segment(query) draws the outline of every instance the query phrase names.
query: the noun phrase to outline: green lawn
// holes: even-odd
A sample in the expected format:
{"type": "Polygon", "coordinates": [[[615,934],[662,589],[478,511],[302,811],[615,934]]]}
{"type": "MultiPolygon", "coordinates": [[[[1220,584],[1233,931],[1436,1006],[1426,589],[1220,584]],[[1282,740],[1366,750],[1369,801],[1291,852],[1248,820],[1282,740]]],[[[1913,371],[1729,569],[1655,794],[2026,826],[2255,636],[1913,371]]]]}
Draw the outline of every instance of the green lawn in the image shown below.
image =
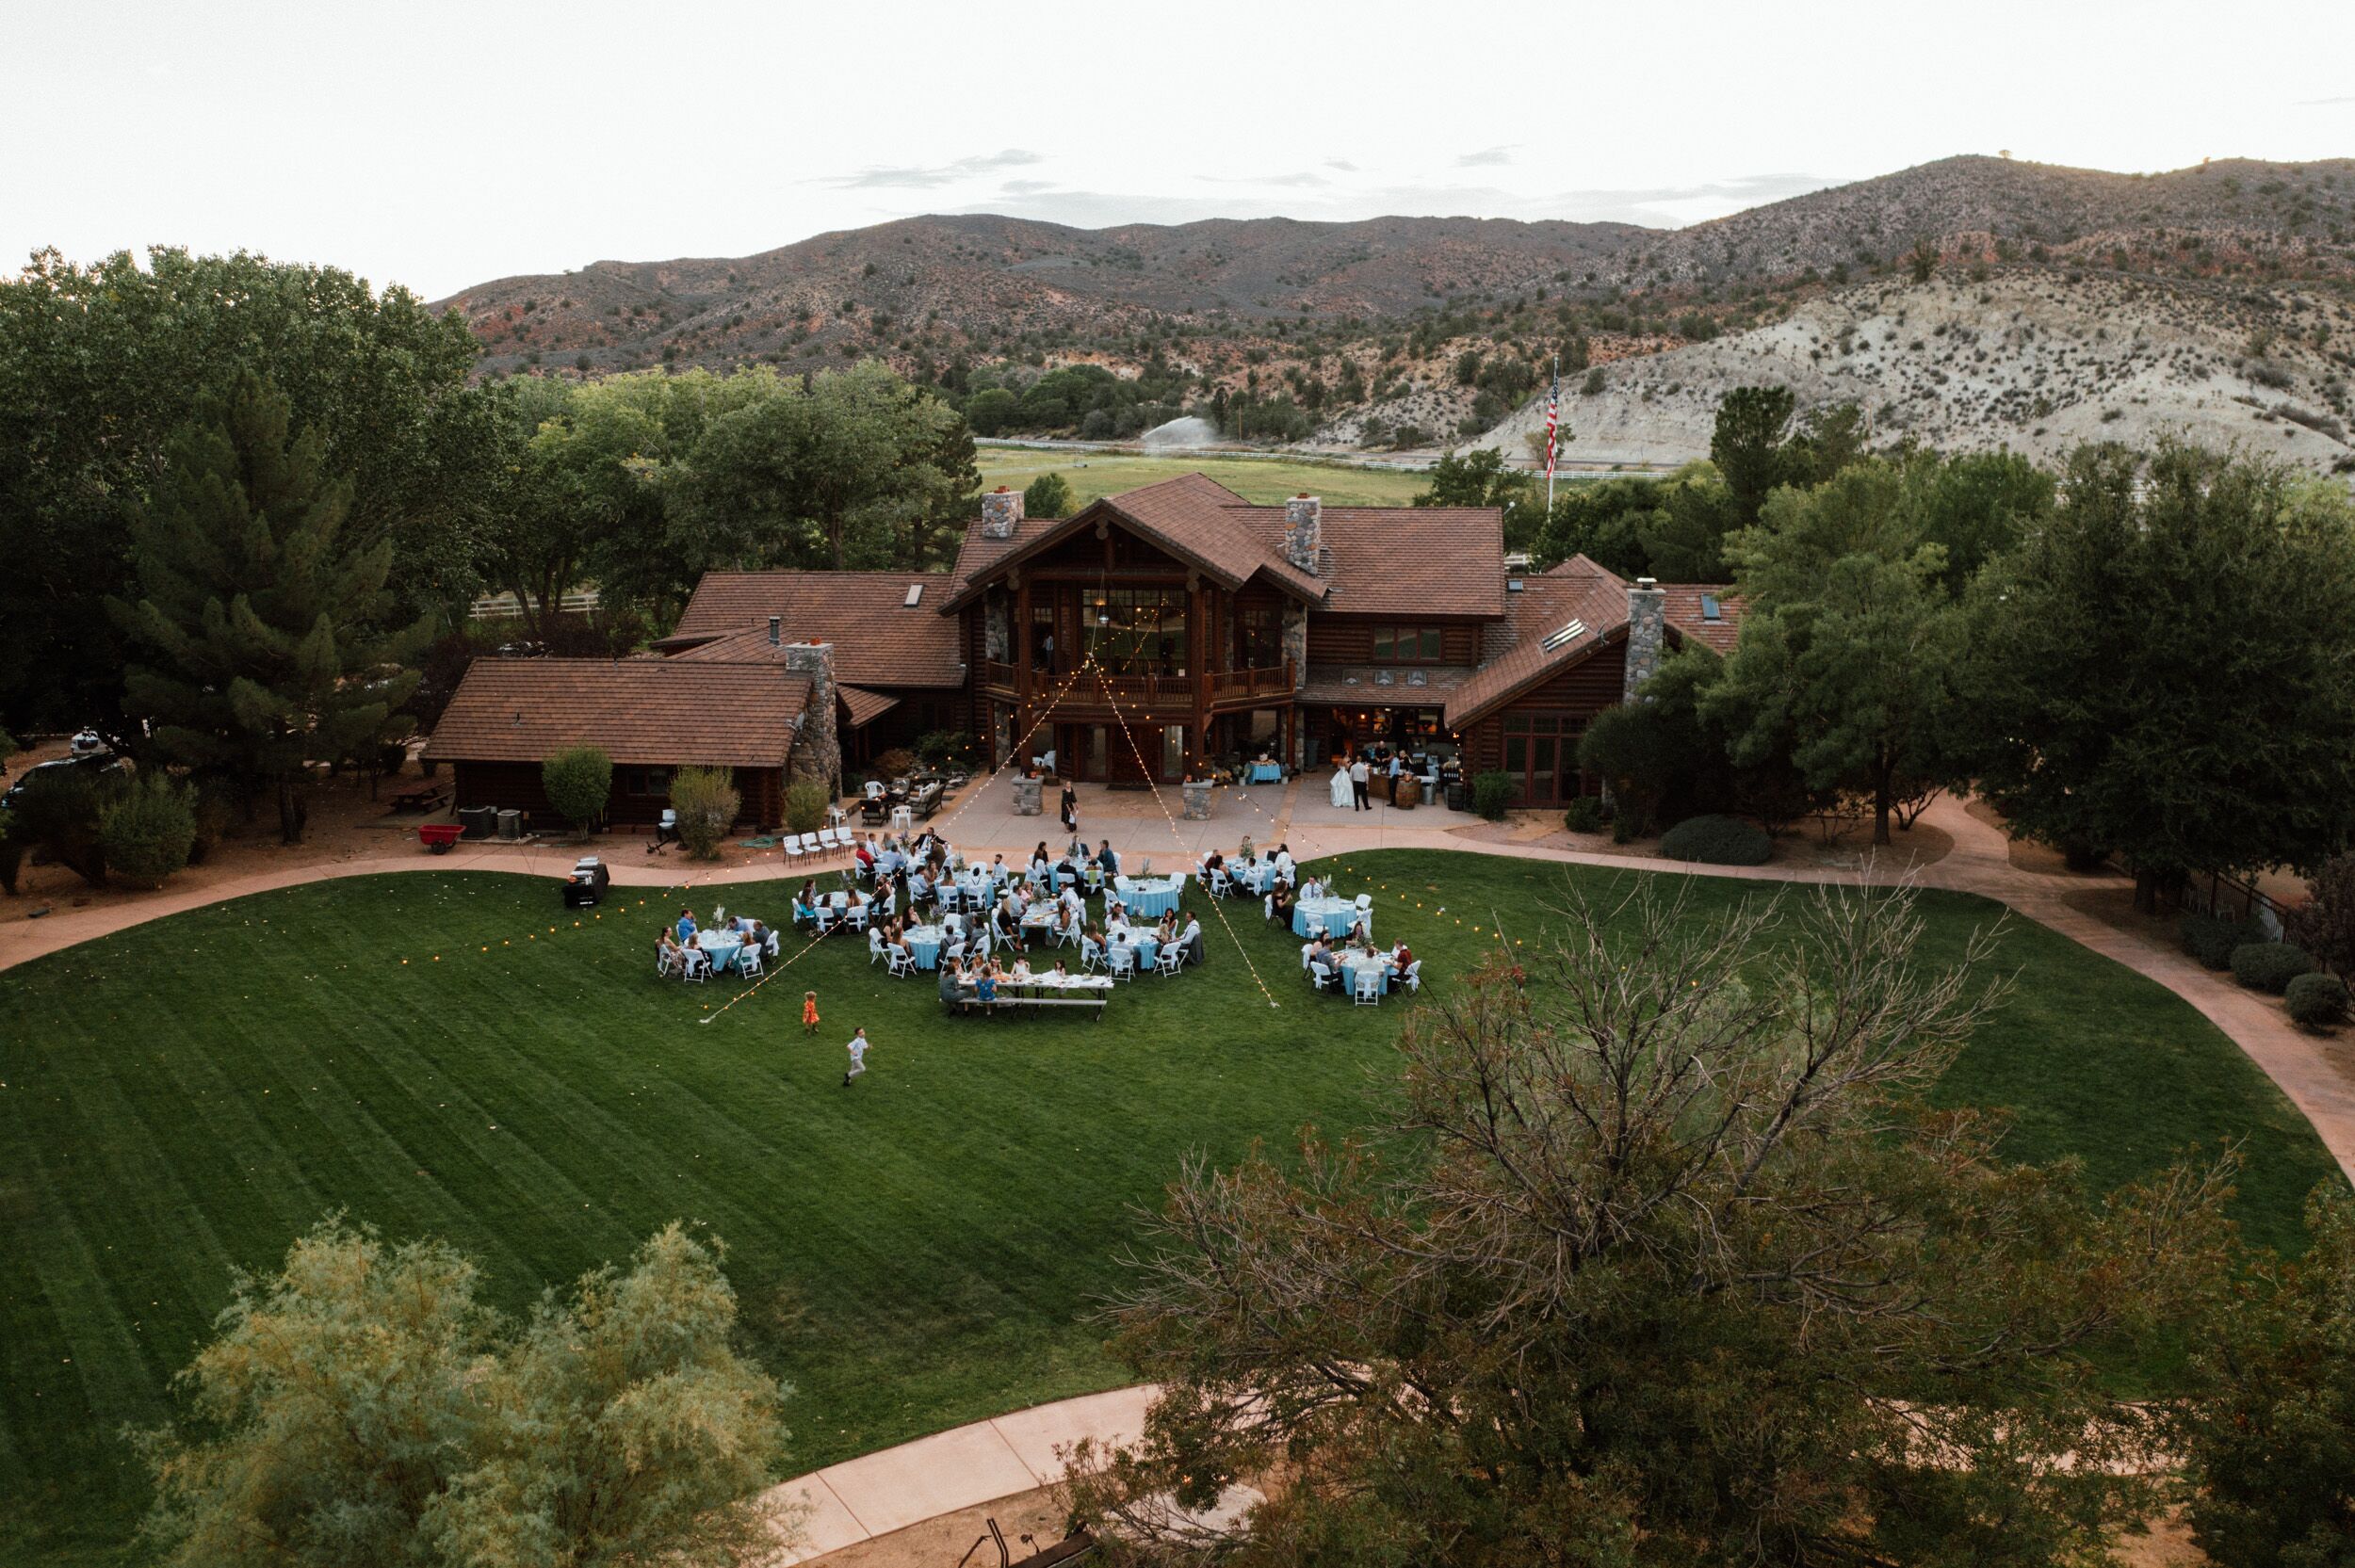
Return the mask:
{"type": "MultiPolygon", "coordinates": [[[[186,913],[0,975],[0,1560],[107,1561],[143,1500],[141,1479],[115,1431],[163,1415],[166,1385],[225,1301],[230,1269],[271,1266],[294,1234],[335,1207],[399,1237],[434,1232],[482,1256],[509,1304],[630,1248],[674,1216],[717,1227],[759,1353],[796,1385],[794,1463],[813,1466],[996,1412],[1121,1382],[1087,1316],[1141,1204],[1151,1204],[1187,1149],[1229,1159],[1253,1138],[1367,1120],[1402,1006],[1358,1010],[1307,994],[1291,943],[1237,907],[1238,931],[1282,1008],[1271,1009],[1218,928],[1205,969],[1124,988],[1100,1026],[1064,1015],[1015,1024],[943,1020],[930,982],[887,982],[853,940],[832,941],[709,1027],[696,1021],[743,987],[663,984],[650,973],[654,924],[678,898],[627,894],[576,930],[550,878],[421,873],[314,884],[186,913]],[[842,1040],[860,1023],[876,1042],[868,1075],[844,1091],[842,1040]],[[802,990],[817,988],[827,1022],[812,1042],[797,1023],[802,990]]],[[[2250,1162],[2236,1210],[2254,1238],[2296,1246],[2299,1200],[2332,1167],[2305,1124],[2223,1035],[2167,992],[2035,925],[2014,921],[2001,961],[2021,970],[2021,994],[1974,1042],[1945,1087],[1954,1097],[2020,1106],[2019,1156],[2083,1156],[2095,1186],[2114,1185],[2193,1141],[2244,1136],[2250,1162]]],[[[1405,934],[1437,978],[1467,964],[1494,909],[1526,919],[1564,869],[1504,858],[1401,851],[1353,857],[1340,880],[1380,898],[1379,935],[1405,934]]],[[[1931,958],[1953,954],[1992,905],[1930,894],[1931,958]]],[[[750,913],[785,913],[782,886],[735,888],[724,901],[750,913]]],[[[1746,884],[1702,881],[1705,903],[1745,896],[1746,884]]]]}
{"type": "Polygon", "coordinates": [[[1075,505],[1199,470],[1255,504],[1275,504],[1305,490],[1336,506],[1404,506],[1430,485],[1426,474],[1286,460],[1205,455],[1164,458],[1105,452],[1044,451],[1029,447],[981,446],[977,459],[985,488],[1003,484],[1020,490],[1043,473],[1059,472],[1072,487],[1075,505]]]}

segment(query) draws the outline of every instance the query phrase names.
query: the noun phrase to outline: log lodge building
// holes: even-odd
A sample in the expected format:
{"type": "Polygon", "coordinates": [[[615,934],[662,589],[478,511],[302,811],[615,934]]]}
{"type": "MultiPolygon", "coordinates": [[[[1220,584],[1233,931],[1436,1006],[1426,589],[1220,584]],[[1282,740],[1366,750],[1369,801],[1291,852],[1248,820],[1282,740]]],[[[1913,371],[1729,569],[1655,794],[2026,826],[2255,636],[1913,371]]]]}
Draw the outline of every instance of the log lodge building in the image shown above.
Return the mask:
{"type": "Polygon", "coordinates": [[[1026,519],[1018,493],[987,493],[950,574],[794,572],[708,573],[655,655],[620,661],[482,658],[470,669],[424,752],[454,766],[457,803],[541,810],[536,761],[562,745],[599,744],[616,762],[613,822],[652,821],[674,766],[735,768],[750,822],[774,826],[791,777],[830,777],[934,730],[976,735],[990,765],[1052,750],[1064,777],[1114,784],[1176,782],[1194,768],[1268,754],[1298,769],[1374,746],[1460,748],[1467,773],[1502,768],[1518,779],[1516,804],[1554,807],[1599,786],[1576,768],[1576,744],[1592,716],[1631,694],[1667,651],[1692,639],[1722,651],[1731,646],[1740,603],[1719,587],[1628,582],[1581,556],[1540,574],[1508,572],[1497,509],[1340,508],[1305,494],[1277,506],[1254,505],[1198,473],[1096,500],[1067,519],[1026,519]]]}

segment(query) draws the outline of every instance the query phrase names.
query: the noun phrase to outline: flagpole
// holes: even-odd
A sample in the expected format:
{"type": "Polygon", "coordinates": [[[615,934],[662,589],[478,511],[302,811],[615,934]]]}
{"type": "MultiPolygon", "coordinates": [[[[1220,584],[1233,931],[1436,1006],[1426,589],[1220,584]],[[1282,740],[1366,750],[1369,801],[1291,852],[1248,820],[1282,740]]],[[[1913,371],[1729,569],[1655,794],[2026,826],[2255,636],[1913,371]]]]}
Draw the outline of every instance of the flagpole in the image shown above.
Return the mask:
{"type": "Polygon", "coordinates": [[[1558,418],[1559,357],[1558,349],[1553,356],[1549,408],[1549,433],[1547,473],[1547,518],[1551,523],[1554,495],[1554,440],[1553,421],[1558,418]]]}

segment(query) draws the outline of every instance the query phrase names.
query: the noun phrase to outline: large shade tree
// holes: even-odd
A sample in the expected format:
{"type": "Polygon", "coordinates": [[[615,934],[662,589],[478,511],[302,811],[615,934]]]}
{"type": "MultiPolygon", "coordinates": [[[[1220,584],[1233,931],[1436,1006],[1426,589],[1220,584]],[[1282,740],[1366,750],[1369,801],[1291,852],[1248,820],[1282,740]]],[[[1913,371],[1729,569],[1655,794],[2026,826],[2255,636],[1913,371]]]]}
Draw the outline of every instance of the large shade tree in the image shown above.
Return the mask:
{"type": "Polygon", "coordinates": [[[145,501],[163,470],[171,433],[219,404],[247,370],[268,377],[292,397],[321,442],[325,461],[352,485],[348,531],[365,543],[387,537],[397,544],[388,585],[407,611],[463,603],[473,588],[473,532],[494,431],[485,399],[465,385],[478,346],[456,315],[436,316],[404,288],[382,289],[336,268],[282,265],[255,255],[204,256],[164,247],[80,266],[46,251],[0,285],[0,721],[13,726],[97,724],[119,733],[123,656],[101,604],[133,580],[126,510],[145,501]]]}
{"type": "Polygon", "coordinates": [[[2168,443],[2147,457],[2117,447],[2084,448],[2069,463],[2056,510],[1975,583],[1957,712],[1983,791],[2021,833],[2058,847],[2112,851],[2135,868],[2138,901],[2149,906],[2195,876],[2284,865],[2309,869],[2355,842],[2355,506],[2337,483],[2298,477],[2270,461],[2168,443]]]}
{"type": "Polygon", "coordinates": [[[1648,881],[1624,901],[1574,899],[1553,949],[1503,962],[1411,1013],[1402,1032],[1403,1100],[1391,1135],[1183,1172],[1115,1309],[1122,1352],[1161,1388],[1142,1440],[1121,1455],[1084,1454],[1073,1501],[1126,1540],[1166,1540],[1177,1522],[1167,1500],[1201,1506],[1236,1479],[1277,1478],[1234,1562],[1660,1565],[2060,1563],[2086,1560],[2152,1500],[2152,1414],[2111,1391],[2098,1350],[2208,1301],[2227,1251],[2221,1169],[2178,1168],[2089,1206],[2071,1168],[2023,1168],[2000,1157],[2001,1118],[1925,1103],[1990,1001],[1984,939],[1944,969],[1925,962],[1909,895],[1823,889],[1795,918],[1770,902],[1710,920],[1648,881]]]}
{"type": "Polygon", "coordinates": [[[220,779],[248,802],[274,792],[284,841],[299,840],[305,816],[304,784],[310,764],[362,758],[407,721],[394,717],[417,682],[403,666],[430,636],[431,618],[392,630],[395,598],[386,589],[395,542],[382,529],[370,543],[350,525],[353,482],[328,469],[323,432],[292,428],[292,408],[285,395],[248,374],[235,388],[218,423],[186,428],[174,440],[152,503],[138,510],[130,529],[137,598],[108,600],[107,608],[135,651],[125,675],[127,711],[152,724],[152,749],[162,757],[220,779]]]}

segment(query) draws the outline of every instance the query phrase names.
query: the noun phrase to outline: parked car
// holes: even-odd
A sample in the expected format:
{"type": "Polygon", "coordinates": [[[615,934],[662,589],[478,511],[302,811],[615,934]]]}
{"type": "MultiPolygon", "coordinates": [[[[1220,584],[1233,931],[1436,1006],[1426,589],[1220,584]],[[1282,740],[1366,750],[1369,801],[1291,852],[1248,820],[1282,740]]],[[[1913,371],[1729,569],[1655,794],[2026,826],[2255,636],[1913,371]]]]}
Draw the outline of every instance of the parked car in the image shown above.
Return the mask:
{"type": "Polygon", "coordinates": [[[0,810],[15,807],[28,789],[41,780],[59,781],[78,773],[99,775],[124,771],[127,764],[110,752],[101,751],[55,759],[35,765],[24,771],[0,800],[0,810]]]}

